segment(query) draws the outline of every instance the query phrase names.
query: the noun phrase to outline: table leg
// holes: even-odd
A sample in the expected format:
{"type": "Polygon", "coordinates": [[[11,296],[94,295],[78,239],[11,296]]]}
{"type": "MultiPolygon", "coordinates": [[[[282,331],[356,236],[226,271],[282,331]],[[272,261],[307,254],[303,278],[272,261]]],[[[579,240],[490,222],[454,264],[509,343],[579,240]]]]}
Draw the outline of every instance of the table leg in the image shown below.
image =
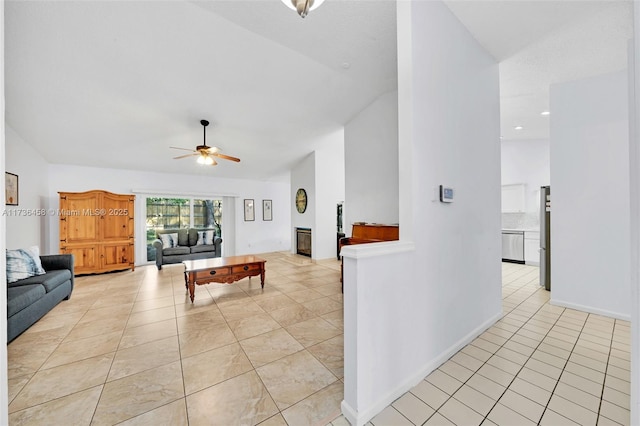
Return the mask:
{"type": "Polygon", "coordinates": [[[195,274],[192,275],[190,274],[188,285],[188,288],[191,302],[193,303],[194,302],[195,284],[195,274]]]}
{"type": "Polygon", "coordinates": [[[264,288],[265,270],[263,267],[260,272],[261,282],[261,288],[264,288]]]}
{"type": "Polygon", "coordinates": [[[188,274],[185,270],[184,274],[185,286],[186,289],[188,289],[188,274]]]}

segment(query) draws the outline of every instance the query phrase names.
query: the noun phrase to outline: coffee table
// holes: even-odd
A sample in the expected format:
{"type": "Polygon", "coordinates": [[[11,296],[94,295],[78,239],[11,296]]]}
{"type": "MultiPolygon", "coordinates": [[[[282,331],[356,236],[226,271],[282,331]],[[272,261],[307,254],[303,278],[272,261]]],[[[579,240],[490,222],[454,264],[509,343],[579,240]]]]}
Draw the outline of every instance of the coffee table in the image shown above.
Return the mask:
{"type": "Polygon", "coordinates": [[[242,256],[236,256],[183,261],[184,266],[185,286],[188,290],[192,304],[194,302],[195,284],[200,285],[213,282],[230,284],[243,278],[260,275],[261,279],[261,287],[264,288],[265,268],[266,260],[252,255],[246,255],[242,256]]]}

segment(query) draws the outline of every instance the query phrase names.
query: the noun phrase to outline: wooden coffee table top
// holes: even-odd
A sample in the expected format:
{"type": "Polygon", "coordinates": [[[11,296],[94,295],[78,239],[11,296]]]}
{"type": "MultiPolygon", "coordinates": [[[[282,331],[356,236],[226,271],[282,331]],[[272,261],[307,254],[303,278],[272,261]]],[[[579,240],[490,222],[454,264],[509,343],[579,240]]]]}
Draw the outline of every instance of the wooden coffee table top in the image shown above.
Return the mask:
{"type": "Polygon", "coordinates": [[[186,260],[182,262],[185,266],[185,272],[204,270],[228,266],[232,266],[243,265],[253,263],[263,263],[267,260],[251,255],[245,255],[241,256],[235,256],[225,257],[194,260],[186,260]]]}

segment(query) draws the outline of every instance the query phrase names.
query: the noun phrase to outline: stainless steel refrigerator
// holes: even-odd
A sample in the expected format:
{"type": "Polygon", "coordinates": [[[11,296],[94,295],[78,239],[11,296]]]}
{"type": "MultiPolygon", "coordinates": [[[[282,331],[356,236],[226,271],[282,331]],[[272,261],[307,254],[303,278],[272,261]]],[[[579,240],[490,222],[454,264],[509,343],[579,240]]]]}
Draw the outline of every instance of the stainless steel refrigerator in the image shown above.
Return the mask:
{"type": "Polygon", "coordinates": [[[550,243],[550,215],[551,211],[550,192],[550,186],[542,186],[540,192],[540,264],[539,268],[540,276],[540,285],[545,287],[546,291],[551,289],[550,272],[550,254],[551,250],[550,243]]]}

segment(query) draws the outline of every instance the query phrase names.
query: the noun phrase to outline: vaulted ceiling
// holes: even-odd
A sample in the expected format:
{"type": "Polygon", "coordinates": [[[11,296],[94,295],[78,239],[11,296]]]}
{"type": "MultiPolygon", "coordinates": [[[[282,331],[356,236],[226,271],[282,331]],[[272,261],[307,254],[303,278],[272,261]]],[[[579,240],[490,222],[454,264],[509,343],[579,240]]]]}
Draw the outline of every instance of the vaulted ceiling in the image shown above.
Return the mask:
{"type": "Polygon", "coordinates": [[[621,70],[627,67],[627,43],[633,36],[633,6],[630,0],[585,1],[557,0],[486,1],[447,1],[450,8],[475,37],[500,63],[501,132],[504,139],[549,139],[549,121],[553,116],[541,116],[541,112],[549,110],[549,88],[552,84],[581,79],[621,70]],[[515,126],[522,126],[523,130],[516,130],[515,126]]]}
{"type": "MultiPolygon", "coordinates": [[[[393,0],[329,0],[303,20],[278,0],[186,1],[64,1],[5,1],[5,69],[6,123],[51,163],[72,164],[265,180],[286,179],[289,168],[312,150],[322,135],[338,130],[379,95],[397,89],[396,56],[396,6],[393,0]],[[201,118],[210,120],[206,142],[242,159],[240,164],[222,161],[215,167],[198,166],[193,159],[172,160],[183,153],[169,146],[192,148],[202,142],[201,118]]],[[[630,1],[451,1],[446,3],[473,35],[501,64],[502,131],[505,138],[547,138],[549,119],[538,114],[548,107],[548,84],[621,69],[626,65],[626,42],[632,31],[630,1]],[[517,123],[526,127],[522,132],[512,130],[517,123]]]]}

